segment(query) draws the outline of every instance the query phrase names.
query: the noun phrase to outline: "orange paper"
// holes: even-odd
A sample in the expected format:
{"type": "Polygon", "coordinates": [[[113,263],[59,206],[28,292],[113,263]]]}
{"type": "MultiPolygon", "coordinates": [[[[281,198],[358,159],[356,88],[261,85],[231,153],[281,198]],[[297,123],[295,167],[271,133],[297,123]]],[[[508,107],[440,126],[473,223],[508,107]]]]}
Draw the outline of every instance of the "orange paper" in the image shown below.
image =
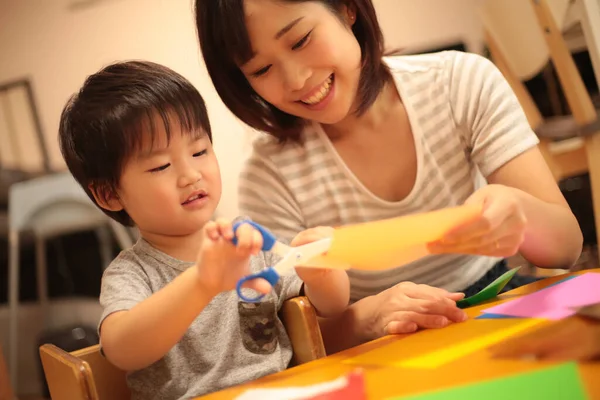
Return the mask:
{"type": "Polygon", "coordinates": [[[368,270],[382,270],[401,266],[418,259],[429,254],[426,244],[440,239],[449,231],[481,216],[481,206],[460,206],[424,213],[409,215],[401,217],[340,227],[335,230],[331,247],[326,255],[320,256],[311,260],[306,266],[337,268],[350,268],[368,270]]]}

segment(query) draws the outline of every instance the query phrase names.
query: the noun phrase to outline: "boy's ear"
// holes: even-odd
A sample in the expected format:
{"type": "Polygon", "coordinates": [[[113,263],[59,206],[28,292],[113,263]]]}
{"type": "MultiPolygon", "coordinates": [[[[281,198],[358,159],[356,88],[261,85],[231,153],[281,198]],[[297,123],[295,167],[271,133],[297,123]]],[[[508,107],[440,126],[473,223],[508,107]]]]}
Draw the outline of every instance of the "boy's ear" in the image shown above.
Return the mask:
{"type": "Polygon", "coordinates": [[[117,212],[123,210],[124,208],[116,192],[111,188],[107,185],[103,185],[99,184],[91,183],[88,187],[93,195],[97,204],[104,209],[110,211],[117,212]]]}

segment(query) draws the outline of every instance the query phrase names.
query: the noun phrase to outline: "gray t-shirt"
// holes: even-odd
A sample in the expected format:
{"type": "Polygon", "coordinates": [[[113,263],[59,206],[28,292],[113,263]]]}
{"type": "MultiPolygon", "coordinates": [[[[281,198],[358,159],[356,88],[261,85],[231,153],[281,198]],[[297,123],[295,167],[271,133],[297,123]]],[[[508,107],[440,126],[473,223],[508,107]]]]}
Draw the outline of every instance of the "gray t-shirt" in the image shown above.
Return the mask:
{"type": "MultiPolygon", "coordinates": [[[[159,400],[188,399],[258,378],[287,368],[292,356],[290,340],[277,314],[285,300],[299,295],[302,282],[295,273],[284,275],[272,292],[259,303],[246,303],[240,300],[235,291],[221,293],[213,299],[191,325],[181,340],[161,359],[145,369],[129,373],[127,378],[133,399],[155,399],[159,400]]],[[[108,315],[117,311],[128,310],[162,288],[193,264],[180,261],[152,247],[147,241],[140,239],[132,248],[121,252],[106,270],[102,279],[100,302],[104,309],[99,326],[108,315]]],[[[266,252],[251,258],[251,271],[256,272],[276,262],[275,257],[266,252]]]]}

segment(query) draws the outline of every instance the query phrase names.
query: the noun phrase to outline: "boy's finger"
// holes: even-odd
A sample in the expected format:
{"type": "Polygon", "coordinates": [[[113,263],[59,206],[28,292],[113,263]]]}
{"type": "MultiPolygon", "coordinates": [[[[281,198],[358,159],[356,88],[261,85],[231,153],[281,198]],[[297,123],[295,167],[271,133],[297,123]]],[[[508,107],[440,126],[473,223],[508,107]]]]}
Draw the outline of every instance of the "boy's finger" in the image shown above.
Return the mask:
{"type": "Polygon", "coordinates": [[[219,238],[220,234],[218,226],[215,222],[209,221],[205,226],[205,232],[208,237],[212,240],[216,240],[219,238]]]}
{"type": "Polygon", "coordinates": [[[257,254],[262,250],[263,241],[263,237],[261,233],[258,231],[254,229],[253,232],[252,244],[253,244],[252,250],[252,254],[256,255],[257,254]]]}
{"type": "Polygon", "coordinates": [[[230,240],[234,237],[232,225],[230,221],[226,219],[222,218],[218,218],[216,222],[219,227],[220,233],[225,239],[230,240]]]}
{"type": "Polygon", "coordinates": [[[238,254],[245,254],[249,252],[252,248],[253,234],[254,228],[248,224],[240,225],[235,234],[237,238],[237,248],[238,254]]]}
{"type": "Polygon", "coordinates": [[[251,289],[261,294],[268,294],[272,289],[271,285],[264,279],[260,278],[256,278],[258,279],[253,279],[245,282],[243,283],[242,287],[247,289],[251,289]]]}

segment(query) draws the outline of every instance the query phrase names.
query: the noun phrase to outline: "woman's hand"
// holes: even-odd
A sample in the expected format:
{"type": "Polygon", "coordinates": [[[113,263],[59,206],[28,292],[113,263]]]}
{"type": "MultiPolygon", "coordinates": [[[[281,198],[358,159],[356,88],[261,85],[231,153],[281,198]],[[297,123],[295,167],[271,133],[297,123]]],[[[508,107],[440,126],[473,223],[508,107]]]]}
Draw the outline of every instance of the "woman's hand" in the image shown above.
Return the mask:
{"type": "Polygon", "coordinates": [[[398,334],[415,332],[418,328],[442,328],[453,322],[461,322],[467,319],[467,314],[456,306],[456,302],[465,296],[461,293],[451,293],[445,290],[425,285],[416,284],[409,282],[403,282],[378,294],[362,300],[364,309],[359,313],[364,316],[362,326],[364,340],[372,340],[390,334],[398,334]]]}
{"type": "Polygon", "coordinates": [[[519,190],[508,186],[491,184],[478,190],[466,200],[465,204],[481,205],[483,210],[481,216],[449,232],[441,240],[428,244],[429,251],[436,254],[447,253],[472,254],[500,257],[508,257],[517,253],[524,240],[527,221],[524,210],[519,199],[519,190]]]}
{"type": "Polygon", "coordinates": [[[585,361],[600,358],[600,321],[589,320],[581,317],[574,317],[532,331],[515,338],[509,339],[493,346],[489,350],[495,358],[531,358],[539,360],[566,361],[574,360],[579,361],[585,361]]]}

